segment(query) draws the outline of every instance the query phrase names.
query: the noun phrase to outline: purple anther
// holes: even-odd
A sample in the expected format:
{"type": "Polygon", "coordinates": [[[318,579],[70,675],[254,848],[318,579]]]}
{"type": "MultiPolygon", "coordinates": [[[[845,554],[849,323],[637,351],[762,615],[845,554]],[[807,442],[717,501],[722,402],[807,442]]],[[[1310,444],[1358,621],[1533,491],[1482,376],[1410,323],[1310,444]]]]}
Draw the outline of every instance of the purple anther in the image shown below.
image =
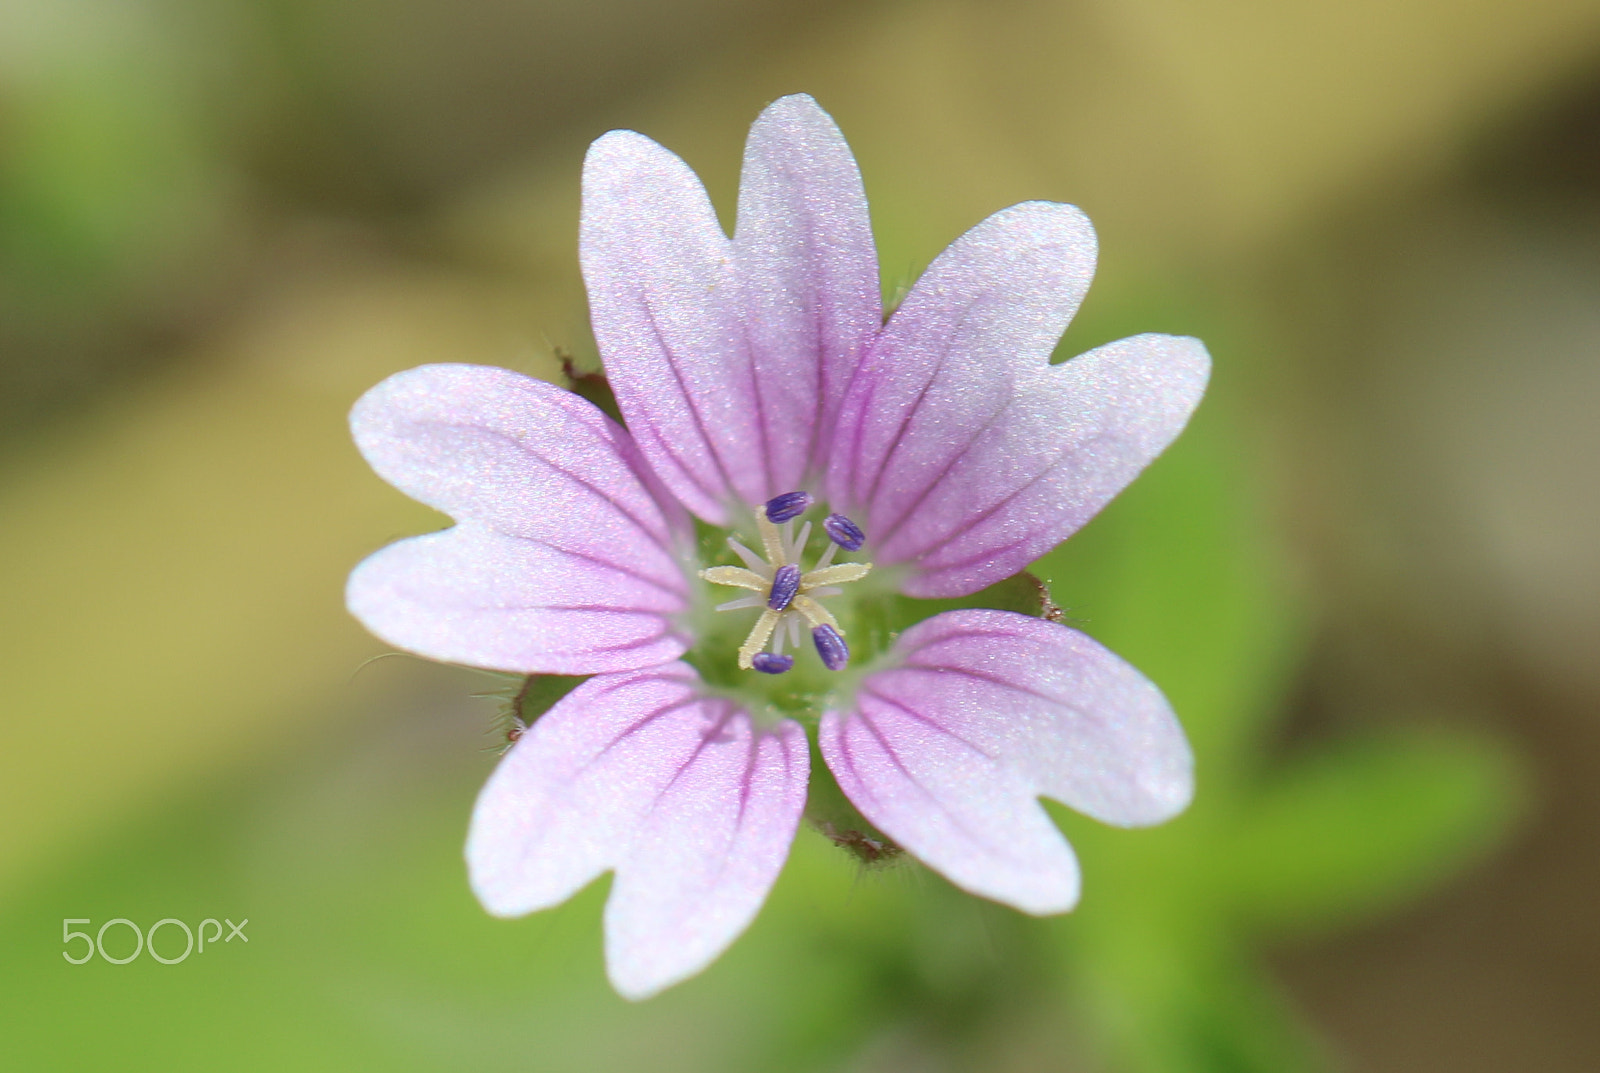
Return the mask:
{"type": "Polygon", "coordinates": [[[781,523],[797,517],[806,511],[813,504],[813,497],[808,493],[801,490],[774,496],[765,505],[765,512],[768,519],[775,523],[781,523]]]}
{"type": "Polygon", "coordinates": [[[832,513],[823,522],[823,527],[830,539],[845,550],[853,552],[859,550],[864,543],[865,537],[863,530],[848,518],[838,513],[832,513]]]}
{"type": "Polygon", "coordinates": [[[849,650],[847,644],[835,628],[829,625],[813,627],[812,636],[816,649],[825,667],[833,671],[842,670],[849,662],[849,650]]]}
{"type": "Polygon", "coordinates": [[[752,657],[752,665],[754,669],[763,673],[774,675],[785,673],[792,668],[794,661],[793,656],[777,654],[769,652],[760,652],[752,657]]]}
{"type": "Polygon", "coordinates": [[[768,607],[775,611],[783,611],[788,608],[798,591],[801,579],[801,570],[797,564],[787,564],[778,568],[774,576],[768,601],[768,607]]]}

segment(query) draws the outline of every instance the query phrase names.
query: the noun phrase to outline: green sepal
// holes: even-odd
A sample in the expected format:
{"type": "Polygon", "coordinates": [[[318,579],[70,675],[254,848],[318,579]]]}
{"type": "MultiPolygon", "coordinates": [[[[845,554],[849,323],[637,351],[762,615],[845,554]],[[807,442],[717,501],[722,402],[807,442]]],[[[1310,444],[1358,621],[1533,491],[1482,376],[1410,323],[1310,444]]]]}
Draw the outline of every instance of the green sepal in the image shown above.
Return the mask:
{"type": "Polygon", "coordinates": [[[543,675],[523,676],[508,676],[507,688],[494,694],[502,698],[499,721],[498,733],[504,736],[507,748],[519,740],[523,732],[587,678],[580,676],[543,675]]]}
{"type": "Polygon", "coordinates": [[[602,370],[584,368],[568,353],[558,349],[555,354],[562,367],[562,386],[590,402],[620,424],[624,422],[608,379],[602,370]]]}
{"type": "Polygon", "coordinates": [[[1063,612],[1053,601],[1045,583],[1033,574],[1025,571],[961,598],[919,599],[894,593],[854,605],[851,641],[856,651],[868,657],[888,651],[900,634],[920,622],[947,611],[967,609],[990,609],[1014,612],[1058,622],[1063,621],[1063,612]]]}
{"type": "Polygon", "coordinates": [[[1047,585],[1034,574],[1024,571],[996,583],[968,596],[927,600],[898,597],[910,618],[910,624],[946,611],[977,608],[1003,610],[1060,621],[1062,611],[1053,603],[1047,585]]]}
{"type": "Polygon", "coordinates": [[[821,754],[815,736],[810,736],[811,767],[804,816],[815,829],[839,848],[867,867],[885,867],[904,858],[904,850],[860,813],[843,792],[821,754]]]}
{"type": "Polygon", "coordinates": [[[529,675],[514,698],[515,712],[525,725],[530,725],[579,685],[588,679],[584,676],[545,675],[529,675]]]}

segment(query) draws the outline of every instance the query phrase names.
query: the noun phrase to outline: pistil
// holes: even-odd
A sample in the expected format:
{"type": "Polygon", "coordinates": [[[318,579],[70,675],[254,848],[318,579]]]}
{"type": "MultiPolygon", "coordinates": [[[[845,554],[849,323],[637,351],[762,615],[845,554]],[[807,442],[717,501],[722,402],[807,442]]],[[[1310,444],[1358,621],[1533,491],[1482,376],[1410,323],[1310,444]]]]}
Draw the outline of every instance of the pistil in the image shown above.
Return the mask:
{"type": "Polygon", "coordinates": [[[799,564],[813,527],[806,521],[796,534],[793,523],[815,502],[808,492],[799,491],[782,494],[752,509],[762,548],[759,554],[730,535],[727,543],[745,566],[716,566],[701,571],[699,575],[712,583],[746,589],[753,594],[717,605],[718,612],[762,608],[738,654],[740,668],[778,675],[792,669],[794,658],[783,653],[784,646],[799,647],[802,621],[809,630],[822,664],[830,670],[840,671],[848,664],[849,650],[838,622],[819,600],[840,593],[840,586],[863,578],[871,569],[871,563],[835,563],[836,552],[859,550],[866,538],[862,530],[842,514],[830,514],[822,525],[830,540],[808,572],[799,564]]]}

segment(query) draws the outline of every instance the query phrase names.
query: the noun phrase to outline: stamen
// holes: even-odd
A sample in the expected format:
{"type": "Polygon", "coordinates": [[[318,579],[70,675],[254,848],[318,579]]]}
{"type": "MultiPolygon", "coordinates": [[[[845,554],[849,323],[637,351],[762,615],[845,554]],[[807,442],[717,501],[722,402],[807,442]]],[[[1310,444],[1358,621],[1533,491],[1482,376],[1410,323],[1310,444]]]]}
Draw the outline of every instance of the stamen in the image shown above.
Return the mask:
{"type": "Polygon", "coordinates": [[[715,606],[715,610],[720,611],[738,610],[763,606],[766,602],[763,597],[754,595],[739,598],[715,606]]]}
{"type": "Polygon", "coordinates": [[[859,526],[843,515],[832,514],[821,524],[829,539],[809,572],[801,566],[814,525],[809,521],[799,524],[797,518],[814,503],[808,492],[789,493],[752,508],[764,555],[729,536],[726,543],[746,566],[715,566],[700,571],[701,577],[715,584],[747,589],[751,594],[717,605],[718,612],[762,608],[738,653],[738,667],[770,674],[782,674],[793,668],[794,657],[785,653],[785,646],[796,651],[801,645],[802,623],[809,629],[823,666],[836,671],[847,666],[851,654],[838,621],[818,599],[840,594],[840,585],[863,578],[873,569],[871,563],[835,562],[837,552],[859,550],[866,538],[859,526]]]}
{"type": "Polygon", "coordinates": [[[840,546],[830,541],[817,561],[813,568],[813,571],[824,569],[828,567],[832,562],[840,546]]]}
{"type": "Polygon", "coordinates": [[[808,592],[819,586],[849,583],[865,577],[871,571],[871,564],[859,563],[842,563],[808,571],[803,578],[802,591],[808,592]]]}
{"type": "Polygon", "coordinates": [[[762,612],[744,643],[738,651],[738,665],[743,669],[752,669],[754,657],[760,653],[783,616],[778,612],[768,609],[762,612]]]}
{"type": "Polygon", "coordinates": [[[770,576],[764,577],[754,572],[737,567],[725,566],[716,566],[700,571],[700,576],[714,584],[743,588],[765,593],[769,586],[770,576]]]}
{"type": "Polygon", "coordinates": [[[755,512],[755,519],[766,558],[774,567],[782,565],[788,561],[783,536],[777,525],[768,520],[763,509],[757,508],[755,512]]]}
{"type": "Polygon", "coordinates": [[[764,578],[770,580],[774,568],[757,554],[735,538],[730,535],[727,539],[727,544],[745,563],[750,570],[764,578]]]}
{"type": "Polygon", "coordinates": [[[762,652],[754,656],[752,660],[753,669],[768,674],[775,675],[785,673],[793,667],[794,659],[790,656],[766,652],[762,652]]]}
{"type": "Polygon", "coordinates": [[[799,566],[791,563],[779,567],[774,576],[767,604],[770,609],[781,612],[787,609],[800,589],[801,573],[799,566]]]}
{"type": "Polygon", "coordinates": [[[764,509],[765,517],[775,523],[781,523],[797,517],[805,512],[813,504],[813,498],[809,493],[802,491],[796,491],[776,496],[768,500],[764,509]]]}
{"type": "Polygon", "coordinates": [[[797,537],[788,543],[787,554],[790,561],[799,563],[804,549],[812,531],[812,523],[808,520],[802,526],[797,537]]]}
{"type": "Polygon", "coordinates": [[[791,606],[794,611],[798,611],[814,627],[825,625],[832,627],[837,631],[839,627],[836,619],[825,607],[809,596],[802,594],[795,596],[791,606]]]}
{"type": "Polygon", "coordinates": [[[832,513],[823,521],[823,528],[834,543],[848,551],[858,551],[864,543],[865,537],[863,530],[847,517],[837,513],[832,513]]]}
{"type": "Polygon", "coordinates": [[[813,628],[812,633],[813,641],[819,656],[827,669],[834,671],[842,670],[849,663],[849,650],[844,640],[833,626],[821,625],[813,628]]]}

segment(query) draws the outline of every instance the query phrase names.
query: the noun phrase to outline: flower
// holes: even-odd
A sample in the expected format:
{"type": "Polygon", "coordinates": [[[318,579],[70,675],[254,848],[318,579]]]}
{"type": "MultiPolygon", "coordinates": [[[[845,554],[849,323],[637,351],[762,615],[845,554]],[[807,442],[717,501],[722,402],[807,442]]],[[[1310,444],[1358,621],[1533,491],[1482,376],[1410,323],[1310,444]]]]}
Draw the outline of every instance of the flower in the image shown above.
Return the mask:
{"type": "Polygon", "coordinates": [[[1041,617],[971,606],[930,615],[931,598],[968,597],[1017,573],[1081,526],[1177,436],[1203,392],[1210,363],[1198,340],[1142,334],[1052,367],[1047,358],[1087,289],[1096,253],[1092,227],[1075,207],[1037,201],[1013,206],[981,222],[937,258],[886,324],[861,177],[837,127],[808,96],[774,102],[754,123],[746,147],[734,237],[726,237],[697,178],[679,158],[635,132],[613,131],[593,143],[584,168],[580,251],[596,338],[627,429],[562,388],[496,368],[435,364],[392,376],[360,399],[351,417],[356,443],[381,477],[455,519],[451,529],[394,543],[357,566],[347,588],[350,610],[386,642],[430,658],[525,674],[592,675],[522,733],[483,789],[466,846],[472,887],[490,912],[510,917],[558,904],[609,869],[615,875],[605,915],[607,969],[619,993],[640,999],[702,970],[749,924],[779,873],[807,802],[810,725],[837,784],[869,822],[962,888],[1036,914],[1069,910],[1079,897],[1076,858],[1037,800],[1046,795],[1112,825],[1156,824],[1184,809],[1192,793],[1191,751],[1158,688],[1086,635],[1041,617]],[[750,594],[714,605],[730,585],[750,594]]]}

